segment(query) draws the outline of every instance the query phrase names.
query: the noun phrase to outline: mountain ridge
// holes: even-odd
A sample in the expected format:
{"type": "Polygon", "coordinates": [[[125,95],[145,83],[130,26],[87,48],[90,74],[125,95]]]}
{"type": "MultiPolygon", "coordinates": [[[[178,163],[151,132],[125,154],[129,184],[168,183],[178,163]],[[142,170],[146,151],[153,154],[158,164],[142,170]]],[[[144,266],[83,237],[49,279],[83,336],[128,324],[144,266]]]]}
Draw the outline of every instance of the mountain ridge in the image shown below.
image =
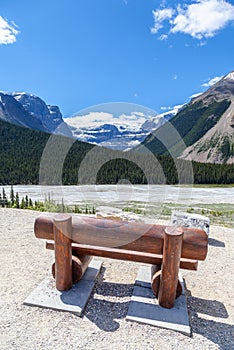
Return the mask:
{"type": "Polygon", "coordinates": [[[14,92],[12,93],[0,92],[0,119],[10,122],[14,124],[30,128],[36,130],[52,133],[61,134],[65,136],[72,137],[72,133],[70,129],[63,120],[62,115],[58,106],[47,105],[42,99],[35,95],[24,92],[14,92]]]}
{"type": "Polygon", "coordinates": [[[146,138],[141,146],[137,147],[138,151],[143,151],[144,147],[148,148],[152,152],[159,155],[171,155],[174,157],[208,163],[234,163],[234,111],[233,107],[234,91],[234,71],[225,76],[205,92],[194,98],[186,105],[167,123],[146,138]],[[173,135],[168,142],[168,135],[173,135]]]}
{"type": "Polygon", "coordinates": [[[35,130],[62,135],[82,141],[116,150],[127,151],[133,149],[141,154],[147,147],[154,155],[165,155],[188,160],[211,163],[234,163],[234,70],[226,75],[199,96],[192,98],[190,102],[163,113],[152,116],[152,110],[146,109],[145,115],[140,105],[137,112],[137,105],[116,103],[111,105],[114,113],[109,112],[105,103],[103,112],[100,108],[96,111],[89,108],[89,114],[77,115],[73,118],[67,118],[65,123],[58,106],[47,105],[40,97],[24,92],[16,92],[10,93],[0,92],[0,119],[35,130]]]}
{"type": "MultiPolygon", "coordinates": [[[[221,96],[231,101],[229,106],[215,125],[207,131],[207,133],[191,146],[185,149],[181,155],[180,158],[188,160],[192,159],[192,160],[200,162],[217,163],[222,163],[224,162],[228,164],[234,163],[234,71],[225,76],[218,82],[211,87],[203,96],[203,100],[206,103],[212,99],[219,101],[221,96]]],[[[198,102],[201,98],[200,96],[197,98],[198,102]]]]}

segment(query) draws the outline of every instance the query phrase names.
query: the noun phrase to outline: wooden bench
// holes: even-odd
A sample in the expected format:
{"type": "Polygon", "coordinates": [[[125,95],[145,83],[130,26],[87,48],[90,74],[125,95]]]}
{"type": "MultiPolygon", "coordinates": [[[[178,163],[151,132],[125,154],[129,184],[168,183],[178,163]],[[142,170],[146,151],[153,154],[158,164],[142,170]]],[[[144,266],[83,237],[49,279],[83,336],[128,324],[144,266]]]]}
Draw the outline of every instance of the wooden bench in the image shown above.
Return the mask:
{"type": "Polygon", "coordinates": [[[178,277],[179,268],[193,270],[197,270],[198,260],[205,260],[207,254],[208,242],[207,234],[202,230],[191,228],[182,228],[170,226],[145,224],[143,223],[109,220],[80,216],[72,216],[65,214],[58,214],[53,217],[44,215],[39,216],[35,221],[34,231],[37,238],[46,239],[46,248],[55,251],[55,262],[52,267],[52,271],[56,281],[56,288],[61,291],[68,290],[81,278],[87,268],[92,256],[96,256],[137,262],[151,264],[152,278],[152,289],[155,295],[158,297],[159,305],[166,308],[170,308],[174,306],[175,298],[181,295],[182,289],[178,277]]]}

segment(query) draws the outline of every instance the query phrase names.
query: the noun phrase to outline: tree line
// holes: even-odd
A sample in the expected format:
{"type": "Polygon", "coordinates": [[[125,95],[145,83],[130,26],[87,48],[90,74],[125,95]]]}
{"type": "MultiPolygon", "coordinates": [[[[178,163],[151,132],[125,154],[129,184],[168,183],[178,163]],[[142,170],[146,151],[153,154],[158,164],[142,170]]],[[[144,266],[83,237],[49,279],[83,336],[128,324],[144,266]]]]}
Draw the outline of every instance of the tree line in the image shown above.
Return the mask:
{"type": "Polygon", "coordinates": [[[63,199],[62,199],[61,203],[54,201],[49,194],[46,196],[44,201],[33,201],[28,195],[24,195],[21,199],[18,192],[15,193],[13,186],[11,184],[10,192],[9,196],[7,195],[4,187],[2,187],[2,191],[0,193],[0,208],[10,208],[23,209],[34,210],[44,212],[48,211],[51,212],[72,213],[79,214],[96,214],[96,209],[93,205],[91,206],[87,204],[77,205],[65,205],[63,199]]]}
{"type": "MultiPolygon", "coordinates": [[[[62,184],[66,185],[89,184],[115,184],[119,182],[128,182],[136,184],[234,184],[234,164],[215,164],[191,162],[179,159],[174,159],[170,156],[158,155],[152,152],[147,153],[135,151],[126,152],[116,151],[92,145],[78,141],[74,141],[66,155],[61,169],[61,164],[56,164],[61,160],[57,157],[63,150],[63,146],[66,142],[71,143],[71,138],[69,140],[62,136],[53,136],[55,141],[52,145],[55,156],[44,165],[44,175],[39,180],[40,169],[42,156],[49,139],[51,135],[44,133],[13,125],[6,122],[0,121],[0,185],[31,184],[39,184],[58,185],[62,184]],[[92,153],[92,157],[88,156],[92,153]]],[[[17,201],[16,206],[21,205],[17,201]]]]}

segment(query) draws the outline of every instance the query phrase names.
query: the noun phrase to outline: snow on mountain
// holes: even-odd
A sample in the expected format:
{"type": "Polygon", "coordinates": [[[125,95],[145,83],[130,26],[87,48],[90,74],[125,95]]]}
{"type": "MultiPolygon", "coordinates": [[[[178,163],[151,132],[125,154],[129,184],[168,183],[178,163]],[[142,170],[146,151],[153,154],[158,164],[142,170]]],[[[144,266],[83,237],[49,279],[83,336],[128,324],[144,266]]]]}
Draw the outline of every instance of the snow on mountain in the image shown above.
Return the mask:
{"type": "Polygon", "coordinates": [[[180,106],[178,106],[174,109],[161,114],[157,116],[156,112],[145,107],[133,104],[122,103],[114,103],[95,106],[86,111],[82,111],[70,118],[65,119],[66,123],[72,128],[73,136],[79,140],[118,150],[128,150],[138,145],[145,139],[147,135],[173,117],[180,106]]]}
{"type": "Polygon", "coordinates": [[[160,127],[168,121],[178,113],[178,111],[185,105],[178,105],[171,108],[166,112],[159,114],[158,113],[155,117],[147,119],[143,124],[142,127],[142,129],[149,131],[149,133],[156,130],[156,129],[160,127]]]}
{"type": "Polygon", "coordinates": [[[63,135],[69,137],[73,137],[70,127],[64,122],[59,107],[55,106],[48,105],[40,98],[32,94],[24,92],[18,92],[8,93],[1,91],[0,94],[0,119],[14,124],[37,130],[43,131],[49,133],[53,133],[63,135]]]}
{"type": "Polygon", "coordinates": [[[234,80],[234,71],[231,72],[224,77],[224,80],[229,79],[230,80],[234,80]]]}
{"type": "Polygon", "coordinates": [[[123,150],[132,148],[137,144],[143,141],[148,134],[148,131],[142,129],[142,124],[149,118],[155,115],[155,112],[145,107],[133,104],[121,103],[111,103],[96,106],[78,113],[72,117],[65,119],[66,123],[70,126],[73,133],[73,136],[79,140],[95,144],[114,149],[123,150]]]}
{"type": "Polygon", "coordinates": [[[39,119],[33,117],[11,94],[8,94],[4,92],[0,92],[0,119],[14,124],[35,129],[35,130],[46,131],[45,127],[39,119]]]}
{"type": "Polygon", "coordinates": [[[17,102],[18,101],[31,116],[41,121],[46,131],[51,133],[61,134],[72,138],[72,133],[69,127],[65,124],[63,120],[62,115],[58,106],[47,105],[42,99],[35,95],[24,92],[15,92],[11,94],[17,102]]]}
{"type": "MultiPolygon", "coordinates": [[[[123,150],[128,149],[133,147],[137,144],[143,141],[148,134],[148,132],[141,129],[142,121],[146,119],[140,116],[140,122],[136,120],[135,115],[132,119],[122,115],[119,119],[115,118],[114,119],[112,115],[108,115],[108,119],[106,118],[106,114],[102,113],[95,113],[95,118],[90,124],[83,115],[79,120],[79,117],[72,118],[66,119],[66,123],[70,126],[73,133],[73,137],[77,138],[78,140],[95,144],[114,149],[123,150]],[[103,124],[104,121],[108,121],[108,123],[103,124]],[[109,123],[112,122],[113,124],[109,123]]],[[[92,119],[94,116],[88,116],[88,120],[92,119]]]]}

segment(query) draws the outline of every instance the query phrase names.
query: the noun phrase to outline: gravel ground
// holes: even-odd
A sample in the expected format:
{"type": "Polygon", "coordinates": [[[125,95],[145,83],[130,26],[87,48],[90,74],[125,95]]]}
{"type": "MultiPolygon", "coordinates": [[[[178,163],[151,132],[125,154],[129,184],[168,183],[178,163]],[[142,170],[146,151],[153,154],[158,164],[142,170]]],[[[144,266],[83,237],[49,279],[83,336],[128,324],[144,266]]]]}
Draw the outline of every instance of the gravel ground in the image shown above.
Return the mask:
{"type": "Polygon", "coordinates": [[[199,264],[198,271],[181,271],[186,282],[190,322],[192,329],[192,338],[188,337],[176,332],[127,321],[125,318],[129,304],[135,278],[139,265],[135,263],[105,259],[93,293],[88,303],[83,316],[79,317],[73,314],[22,305],[25,299],[44,277],[50,275],[50,270],[53,259],[53,253],[45,249],[43,241],[35,238],[33,231],[34,220],[39,214],[31,211],[0,208],[0,262],[1,266],[0,273],[0,349],[94,349],[133,349],[187,349],[234,349],[234,303],[233,299],[234,283],[234,230],[222,227],[212,226],[209,241],[209,250],[207,260],[199,264]]]}

